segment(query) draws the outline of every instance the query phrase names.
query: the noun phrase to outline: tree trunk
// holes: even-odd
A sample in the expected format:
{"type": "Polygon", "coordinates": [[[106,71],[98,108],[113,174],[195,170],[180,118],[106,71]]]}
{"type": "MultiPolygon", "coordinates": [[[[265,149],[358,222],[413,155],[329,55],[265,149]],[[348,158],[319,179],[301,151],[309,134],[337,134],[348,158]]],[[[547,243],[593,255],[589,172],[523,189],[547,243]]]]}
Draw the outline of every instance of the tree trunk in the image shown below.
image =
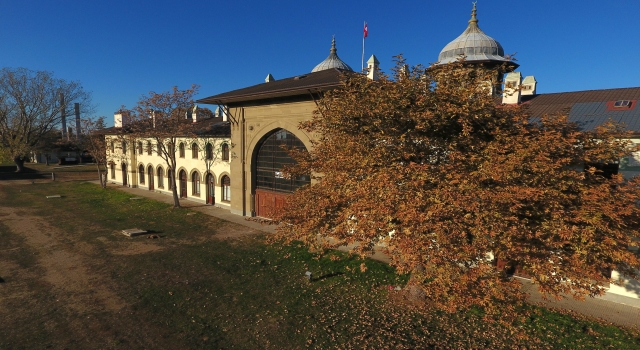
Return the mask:
{"type": "Polygon", "coordinates": [[[177,190],[178,183],[175,181],[175,177],[173,183],[174,185],[172,191],[174,203],[174,208],[179,208],[181,207],[178,195],[177,190]]]}
{"type": "Polygon", "coordinates": [[[18,173],[22,173],[24,170],[24,164],[25,160],[22,157],[18,156],[13,159],[16,166],[16,172],[18,173]]]}
{"type": "MultiPolygon", "coordinates": [[[[97,162],[97,169],[98,171],[100,184],[103,189],[106,188],[106,176],[103,177],[103,175],[102,169],[101,169],[99,164],[97,162]]],[[[106,173],[104,174],[105,176],[106,174],[106,173]]]]}

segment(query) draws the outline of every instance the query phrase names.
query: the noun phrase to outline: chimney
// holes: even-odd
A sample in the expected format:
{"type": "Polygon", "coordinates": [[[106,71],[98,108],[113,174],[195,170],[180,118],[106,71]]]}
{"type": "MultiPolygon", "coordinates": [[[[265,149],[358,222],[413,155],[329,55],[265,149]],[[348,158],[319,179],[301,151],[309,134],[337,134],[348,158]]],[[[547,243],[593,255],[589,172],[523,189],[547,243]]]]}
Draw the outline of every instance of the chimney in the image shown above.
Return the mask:
{"type": "Polygon", "coordinates": [[[60,93],[60,105],[61,119],[62,127],[61,125],[62,133],[62,138],[64,139],[67,135],[66,116],[65,111],[66,107],[64,101],[64,97],[63,93],[60,93]]]}
{"type": "Polygon", "coordinates": [[[521,72],[512,72],[506,74],[504,84],[503,96],[502,101],[503,104],[519,104],[521,101],[521,91],[520,87],[522,79],[521,72]]]}
{"type": "Polygon", "coordinates": [[[367,62],[367,77],[372,80],[377,80],[379,76],[379,62],[375,55],[372,55],[367,62]]]}
{"type": "Polygon", "coordinates": [[[194,105],[192,112],[192,119],[193,123],[197,122],[197,110],[198,106],[196,105],[194,105]]]}
{"type": "Polygon", "coordinates": [[[529,76],[525,77],[522,83],[522,87],[521,92],[522,95],[535,95],[536,93],[536,89],[537,81],[536,81],[534,76],[529,76]]]}
{"type": "Polygon", "coordinates": [[[120,112],[114,114],[114,127],[119,128],[123,127],[124,121],[123,114],[120,112]]]}
{"type": "Polygon", "coordinates": [[[80,139],[80,134],[81,130],[80,129],[81,125],[80,116],[80,105],[79,103],[75,103],[74,106],[76,122],[76,137],[79,141],[80,139]]]}
{"type": "Polygon", "coordinates": [[[265,83],[267,83],[275,81],[275,78],[269,73],[265,79],[265,83]]]}

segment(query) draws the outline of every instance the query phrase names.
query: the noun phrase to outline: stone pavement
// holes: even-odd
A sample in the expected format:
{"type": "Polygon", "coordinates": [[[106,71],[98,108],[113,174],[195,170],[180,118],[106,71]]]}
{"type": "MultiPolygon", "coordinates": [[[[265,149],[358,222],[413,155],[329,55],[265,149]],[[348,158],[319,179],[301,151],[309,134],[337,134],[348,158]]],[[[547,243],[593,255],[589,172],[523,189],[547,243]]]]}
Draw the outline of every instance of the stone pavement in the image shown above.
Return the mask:
{"type": "MultiPolygon", "coordinates": [[[[616,325],[640,329],[640,300],[615,295],[611,294],[596,298],[588,298],[584,301],[578,301],[571,298],[560,300],[543,300],[536,287],[526,279],[522,279],[523,289],[530,294],[530,302],[548,307],[570,310],[591,317],[598,318],[616,325]]],[[[231,214],[230,210],[209,205],[198,202],[181,199],[181,205],[190,209],[263,232],[270,233],[275,232],[275,226],[264,224],[249,220],[239,215],[231,214]]],[[[130,188],[115,184],[108,184],[108,186],[130,193],[136,196],[145,197],[167,203],[173,204],[173,198],[169,195],[139,188],[130,188]]],[[[371,258],[385,262],[389,262],[388,257],[379,252],[371,258]]]]}

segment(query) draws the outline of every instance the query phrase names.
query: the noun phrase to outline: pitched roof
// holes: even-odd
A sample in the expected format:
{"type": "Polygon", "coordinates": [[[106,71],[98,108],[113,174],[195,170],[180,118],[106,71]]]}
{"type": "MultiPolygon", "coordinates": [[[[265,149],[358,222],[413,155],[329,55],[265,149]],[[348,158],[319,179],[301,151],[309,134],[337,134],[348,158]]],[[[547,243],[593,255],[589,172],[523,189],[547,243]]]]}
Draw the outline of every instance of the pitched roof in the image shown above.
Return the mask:
{"type": "Polygon", "coordinates": [[[567,114],[570,122],[576,122],[582,130],[588,131],[609,121],[620,123],[624,125],[626,129],[636,134],[640,134],[640,108],[636,108],[635,104],[640,100],[640,87],[633,88],[623,88],[542,94],[522,97],[522,102],[527,108],[534,121],[545,115],[550,115],[562,113],[567,114]],[[615,101],[627,100],[632,102],[629,108],[612,108],[615,101]]]}
{"type": "MultiPolygon", "coordinates": [[[[204,118],[194,123],[193,124],[192,119],[184,119],[184,124],[192,126],[190,132],[198,136],[231,137],[231,130],[229,121],[224,122],[222,117],[217,117],[215,118],[204,118]]],[[[126,125],[121,128],[115,126],[96,131],[96,134],[110,135],[111,134],[118,134],[122,132],[128,133],[132,130],[126,125]]],[[[147,122],[150,120],[144,120],[141,122],[147,122]]],[[[134,121],[134,123],[140,122],[142,121],[134,121]]],[[[185,135],[175,135],[178,136],[187,136],[185,135]]]]}
{"type": "Polygon", "coordinates": [[[343,70],[334,68],[305,74],[293,77],[252,86],[219,94],[201,99],[195,102],[205,104],[227,104],[231,103],[253,101],[278,97],[283,97],[300,95],[323,91],[338,87],[341,83],[340,75],[349,73],[343,70]]]}

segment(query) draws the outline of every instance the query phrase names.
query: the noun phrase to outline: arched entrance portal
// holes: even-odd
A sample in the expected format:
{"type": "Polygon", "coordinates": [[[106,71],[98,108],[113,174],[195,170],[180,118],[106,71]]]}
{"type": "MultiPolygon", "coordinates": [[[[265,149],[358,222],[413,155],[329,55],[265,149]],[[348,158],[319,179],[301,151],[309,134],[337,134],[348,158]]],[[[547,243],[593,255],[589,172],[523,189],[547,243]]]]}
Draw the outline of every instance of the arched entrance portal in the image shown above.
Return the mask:
{"type": "Polygon", "coordinates": [[[211,205],[215,204],[215,179],[213,175],[211,174],[207,174],[206,179],[206,203],[211,205]]]}
{"type": "Polygon", "coordinates": [[[127,164],[123,163],[122,163],[121,167],[122,171],[122,178],[123,178],[122,182],[123,186],[128,186],[127,166],[127,164]]]}
{"type": "Polygon", "coordinates": [[[179,174],[180,182],[180,197],[182,198],[186,198],[187,196],[187,175],[185,171],[183,170],[181,170],[179,174]]]}
{"type": "Polygon", "coordinates": [[[154,190],[154,179],[153,172],[153,168],[150,164],[150,166],[148,166],[148,189],[150,190],[154,190]]]}
{"type": "Polygon", "coordinates": [[[277,129],[267,136],[257,148],[256,156],[252,173],[255,174],[254,189],[255,199],[254,203],[256,216],[271,218],[273,210],[283,207],[287,197],[290,194],[300,187],[310,183],[310,176],[303,176],[295,178],[288,178],[283,175],[282,171],[284,166],[295,164],[295,160],[290,156],[287,150],[293,149],[306,150],[306,148],[300,139],[290,132],[283,129],[277,129]]]}

